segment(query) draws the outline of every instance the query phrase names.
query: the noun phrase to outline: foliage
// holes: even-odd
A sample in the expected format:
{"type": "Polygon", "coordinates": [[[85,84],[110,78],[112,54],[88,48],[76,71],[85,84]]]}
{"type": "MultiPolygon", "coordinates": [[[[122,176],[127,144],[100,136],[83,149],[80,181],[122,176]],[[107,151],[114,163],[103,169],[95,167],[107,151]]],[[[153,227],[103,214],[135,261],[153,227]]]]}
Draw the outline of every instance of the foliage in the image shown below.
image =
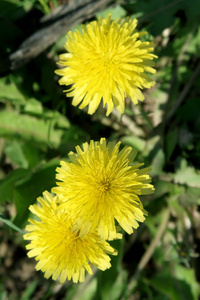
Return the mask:
{"type": "MultiPolygon", "coordinates": [[[[200,122],[199,114],[200,106],[199,98],[200,72],[199,52],[200,48],[200,27],[199,22],[200,2],[196,0],[192,3],[185,0],[171,1],[163,0],[159,2],[151,0],[130,0],[119,5],[115,0],[115,7],[107,7],[105,11],[97,13],[96,18],[109,12],[115,17],[137,17],[139,30],[148,30],[150,39],[155,41],[155,50],[158,57],[156,64],[157,74],[153,76],[157,84],[152,89],[144,91],[146,100],[134,107],[126,98],[126,110],[121,119],[115,111],[107,118],[104,110],[101,106],[93,116],[87,116],[87,110],[82,111],[71,106],[71,99],[67,99],[58,83],[58,78],[54,72],[59,54],[63,52],[64,42],[63,38],[43,53],[22,67],[0,78],[0,202],[1,258],[0,299],[64,299],[68,300],[89,299],[117,299],[196,300],[200,297],[199,283],[200,278],[199,259],[198,254],[200,250],[200,215],[199,211],[200,197],[200,122]],[[66,159],[68,151],[74,151],[74,147],[92,139],[98,140],[102,137],[116,141],[121,140],[123,145],[130,145],[139,151],[137,158],[138,162],[145,161],[145,165],[151,165],[152,169],[151,174],[156,193],[143,199],[144,207],[149,214],[146,220],[132,236],[126,235],[124,240],[111,243],[118,249],[120,254],[112,259],[112,268],[104,272],[94,272],[94,276],[86,278],[84,283],[76,285],[69,283],[61,285],[53,281],[44,279],[42,274],[34,271],[35,262],[26,257],[25,244],[20,233],[14,230],[23,231],[29,216],[28,208],[44,190],[50,190],[55,184],[55,170],[61,159],[66,159]]],[[[9,54],[16,50],[24,39],[39,29],[39,18],[58,7],[61,1],[53,0],[0,0],[0,19],[1,33],[0,56],[2,64],[9,54]]]]}

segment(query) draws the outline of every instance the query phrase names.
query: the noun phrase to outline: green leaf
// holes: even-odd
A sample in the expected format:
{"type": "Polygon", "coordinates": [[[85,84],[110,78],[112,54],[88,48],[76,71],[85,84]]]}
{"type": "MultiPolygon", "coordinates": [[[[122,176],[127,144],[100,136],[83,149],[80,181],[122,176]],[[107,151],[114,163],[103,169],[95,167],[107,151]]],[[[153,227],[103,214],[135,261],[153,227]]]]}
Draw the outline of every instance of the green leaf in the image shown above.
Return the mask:
{"type": "Polygon", "coordinates": [[[166,160],[169,161],[171,157],[171,156],[173,153],[177,144],[178,138],[178,129],[176,128],[172,129],[167,133],[167,134],[164,141],[164,145],[166,157],[166,160]]]}
{"type": "Polygon", "coordinates": [[[43,113],[43,108],[41,103],[37,100],[33,98],[32,98],[30,99],[29,99],[24,107],[24,112],[28,114],[35,115],[39,115],[40,117],[43,113]]]}
{"type": "MultiPolygon", "coordinates": [[[[192,295],[192,297],[187,299],[197,300],[199,299],[200,293],[200,287],[197,281],[196,282],[196,278],[195,274],[194,269],[189,269],[183,266],[179,265],[175,265],[175,271],[177,278],[186,284],[189,288],[192,295]]],[[[188,295],[189,297],[189,292],[188,295]]]]}
{"type": "Polygon", "coordinates": [[[50,143],[53,146],[57,147],[60,143],[61,138],[63,134],[63,131],[59,129],[54,129],[53,126],[50,129],[50,141],[49,138],[49,125],[50,125],[49,121],[46,122],[43,120],[38,119],[32,116],[26,115],[21,115],[13,111],[0,111],[0,136],[4,137],[13,138],[20,138],[26,141],[36,142],[36,145],[42,146],[46,146],[50,143]]]}
{"type": "MultiPolygon", "coordinates": [[[[164,295],[169,297],[170,300],[197,300],[196,296],[193,292],[191,288],[191,282],[188,282],[188,281],[184,276],[180,277],[179,274],[173,274],[172,270],[170,268],[166,263],[164,266],[163,264],[163,270],[160,271],[158,275],[154,276],[152,279],[148,280],[148,282],[156,291],[160,292],[164,295]]],[[[176,266],[177,269],[180,266],[176,266]]],[[[192,278],[190,278],[194,280],[196,279],[192,278]]]]}
{"type": "Polygon", "coordinates": [[[11,161],[19,167],[22,168],[27,168],[28,166],[28,162],[24,154],[21,146],[19,142],[18,141],[14,141],[12,142],[7,144],[5,148],[5,153],[11,160],[11,161]]]}
{"type": "Polygon", "coordinates": [[[172,177],[176,183],[188,185],[192,187],[200,187],[200,173],[197,171],[196,171],[194,167],[187,166],[187,161],[184,159],[181,160],[181,165],[180,167],[175,174],[172,174],[172,177]]]}
{"type": "Polygon", "coordinates": [[[171,194],[174,188],[174,184],[167,181],[161,180],[157,179],[159,180],[156,180],[154,186],[155,184],[155,190],[154,197],[157,198],[158,198],[164,195],[165,194],[169,194],[171,191],[171,194]]]}
{"type": "Polygon", "coordinates": [[[163,170],[165,162],[165,156],[163,151],[162,148],[157,148],[157,152],[156,152],[151,164],[151,175],[158,175],[163,174],[163,170]]]}
{"type": "Polygon", "coordinates": [[[29,168],[33,168],[38,164],[39,160],[39,156],[38,149],[37,150],[34,144],[35,143],[26,142],[28,143],[24,143],[21,145],[23,153],[28,163],[29,168]]]}
{"type": "Polygon", "coordinates": [[[186,187],[185,191],[181,196],[180,194],[179,201],[180,205],[184,207],[190,206],[194,204],[197,204],[197,206],[200,202],[200,190],[199,188],[187,187],[186,187]]]}
{"type": "Polygon", "coordinates": [[[5,178],[6,179],[0,180],[0,195],[1,195],[0,199],[0,203],[3,203],[7,201],[12,201],[13,199],[14,188],[18,182],[23,182],[23,180],[28,180],[26,179],[30,176],[31,172],[30,170],[22,169],[17,169],[13,171],[5,178]]]}
{"type": "Polygon", "coordinates": [[[107,9],[105,11],[97,13],[96,16],[97,18],[103,16],[101,17],[106,18],[109,13],[111,13],[111,19],[120,18],[121,18],[125,17],[127,12],[126,11],[122,6],[118,5],[116,7],[107,9]]]}
{"type": "Polygon", "coordinates": [[[13,164],[14,164],[21,168],[34,168],[37,164],[39,159],[38,155],[38,151],[35,146],[34,143],[29,142],[25,142],[14,140],[12,141],[7,141],[5,148],[5,153],[9,158],[13,164]]]}
{"type": "Polygon", "coordinates": [[[97,286],[97,281],[96,277],[92,277],[94,278],[90,278],[90,279],[87,283],[87,285],[84,285],[85,283],[82,284],[85,286],[79,285],[75,285],[69,286],[67,293],[67,299],[64,300],[94,300],[95,293],[97,286]]]}
{"type": "Polygon", "coordinates": [[[143,139],[136,136],[126,136],[121,139],[121,140],[123,144],[128,145],[132,147],[140,152],[142,152],[144,149],[145,145],[145,141],[143,139]]]}
{"type": "Polygon", "coordinates": [[[55,169],[59,164],[60,160],[55,159],[43,165],[34,172],[31,175],[26,181],[21,184],[18,184],[14,191],[14,199],[17,211],[17,214],[15,218],[14,222],[17,226],[22,227],[24,223],[27,220],[29,212],[28,207],[35,202],[37,197],[42,196],[42,192],[46,190],[50,191],[53,186],[55,186],[55,169]]]}
{"type": "Polygon", "coordinates": [[[172,194],[168,199],[169,206],[170,206],[172,210],[178,218],[178,220],[176,224],[177,228],[180,224],[179,220],[180,221],[183,220],[183,219],[185,215],[185,211],[184,207],[181,206],[179,202],[179,196],[181,196],[185,191],[185,189],[182,185],[178,191],[178,186],[176,187],[177,191],[172,194]]]}
{"type": "Polygon", "coordinates": [[[23,105],[26,103],[26,100],[22,93],[20,92],[14,83],[12,83],[8,82],[6,78],[2,78],[0,81],[0,102],[12,101],[14,104],[18,104],[23,105]]]}

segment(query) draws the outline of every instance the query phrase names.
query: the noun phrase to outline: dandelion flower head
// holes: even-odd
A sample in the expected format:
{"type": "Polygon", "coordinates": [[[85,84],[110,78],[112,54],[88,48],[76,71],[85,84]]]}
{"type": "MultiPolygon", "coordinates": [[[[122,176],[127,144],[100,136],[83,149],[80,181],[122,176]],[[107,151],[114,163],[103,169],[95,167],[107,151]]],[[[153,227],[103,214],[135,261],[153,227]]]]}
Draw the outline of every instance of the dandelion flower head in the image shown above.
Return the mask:
{"type": "Polygon", "coordinates": [[[150,183],[152,178],[147,174],[150,170],[149,166],[140,170],[139,167],[144,163],[140,163],[132,166],[131,163],[138,152],[130,147],[125,147],[119,152],[120,143],[109,142],[108,145],[104,137],[98,142],[90,141],[90,144],[86,143],[83,144],[83,151],[78,145],[76,148],[77,153],[70,152],[69,156],[72,162],[61,161],[61,167],[56,169],[58,173],[56,177],[59,181],[52,191],[59,196],[60,205],[58,209],[67,209],[74,212],[76,221],[73,226],[73,230],[80,232],[80,236],[86,236],[90,230],[97,228],[100,238],[110,240],[118,238],[115,221],[116,219],[119,224],[127,233],[131,234],[134,228],[138,227],[138,221],[144,222],[146,213],[138,196],[142,194],[149,194],[154,191],[154,187],[150,183]]]}
{"type": "Polygon", "coordinates": [[[107,105],[107,116],[112,112],[114,105],[121,114],[124,112],[125,101],[125,97],[129,96],[134,104],[144,100],[144,96],[140,89],[152,87],[155,83],[150,77],[148,73],[155,73],[154,64],[153,59],[157,57],[152,53],[154,51],[153,42],[143,42],[139,39],[148,32],[136,32],[137,20],[128,18],[111,21],[111,14],[108,14],[106,19],[100,17],[98,21],[94,21],[86,25],[82,25],[82,32],[76,30],[75,32],[69,31],[67,35],[67,40],[65,47],[68,53],[60,55],[60,59],[59,64],[65,67],[56,71],[56,73],[63,77],[59,80],[59,84],[67,86],[72,85],[72,87],[66,90],[68,96],[74,98],[72,103],[75,107],[80,104],[79,108],[82,109],[88,105],[88,114],[93,114],[96,110],[103,99],[103,106],[107,105]]]}
{"type": "Polygon", "coordinates": [[[31,219],[29,219],[30,224],[26,226],[26,230],[30,233],[24,234],[24,239],[32,241],[25,247],[29,250],[28,255],[30,257],[34,257],[38,262],[36,266],[36,270],[43,270],[45,278],[49,278],[51,275],[53,280],[59,279],[62,284],[67,279],[76,282],[85,280],[85,270],[87,270],[89,274],[92,274],[91,265],[92,264],[102,270],[110,268],[110,258],[108,254],[117,255],[116,251],[105,241],[100,241],[97,233],[93,231],[90,231],[87,236],[81,239],[78,234],[71,231],[73,223],[71,217],[65,210],[58,210],[57,197],[52,197],[47,191],[43,193],[44,198],[40,197],[37,199],[40,206],[36,205],[30,206],[31,212],[39,218],[39,221],[31,219]]]}

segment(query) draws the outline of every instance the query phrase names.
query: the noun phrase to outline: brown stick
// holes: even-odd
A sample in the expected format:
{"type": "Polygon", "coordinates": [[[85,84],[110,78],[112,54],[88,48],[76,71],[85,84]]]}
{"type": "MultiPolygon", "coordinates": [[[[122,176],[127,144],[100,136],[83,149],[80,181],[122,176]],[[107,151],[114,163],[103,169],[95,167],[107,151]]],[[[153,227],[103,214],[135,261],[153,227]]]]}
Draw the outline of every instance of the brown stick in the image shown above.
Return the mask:
{"type": "Polygon", "coordinates": [[[53,12],[43,17],[41,21],[45,27],[37,31],[25,40],[15,52],[9,55],[3,62],[0,66],[0,76],[5,74],[5,73],[16,69],[22,66],[37,56],[58,40],[58,38],[68,32],[71,28],[77,24],[82,22],[94,16],[96,12],[104,9],[112,0],[72,0],[67,4],[61,5],[53,12]]]}
{"type": "Polygon", "coordinates": [[[160,225],[154,238],[144,254],[138,264],[137,269],[135,273],[131,279],[130,278],[129,283],[126,290],[126,296],[123,298],[121,299],[130,299],[130,296],[131,292],[134,288],[136,286],[138,277],[149,261],[153,254],[161,239],[162,238],[167,227],[170,215],[170,212],[168,208],[164,210],[162,214],[162,221],[160,225]]]}

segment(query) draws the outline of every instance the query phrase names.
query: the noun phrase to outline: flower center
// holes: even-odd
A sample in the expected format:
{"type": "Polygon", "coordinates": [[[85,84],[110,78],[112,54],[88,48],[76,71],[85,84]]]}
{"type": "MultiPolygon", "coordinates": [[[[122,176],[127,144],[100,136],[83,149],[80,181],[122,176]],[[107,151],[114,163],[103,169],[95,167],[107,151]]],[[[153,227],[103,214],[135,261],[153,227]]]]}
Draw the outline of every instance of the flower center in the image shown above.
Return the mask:
{"type": "Polygon", "coordinates": [[[110,182],[108,181],[101,181],[99,184],[99,188],[98,186],[99,191],[103,192],[101,193],[105,193],[109,190],[110,186],[110,182]]]}
{"type": "Polygon", "coordinates": [[[104,67],[105,67],[107,68],[112,66],[113,62],[113,57],[114,57],[113,53],[112,53],[108,51],[104,51],[106,52],[102,52],[102,60],[104,67]]]}

